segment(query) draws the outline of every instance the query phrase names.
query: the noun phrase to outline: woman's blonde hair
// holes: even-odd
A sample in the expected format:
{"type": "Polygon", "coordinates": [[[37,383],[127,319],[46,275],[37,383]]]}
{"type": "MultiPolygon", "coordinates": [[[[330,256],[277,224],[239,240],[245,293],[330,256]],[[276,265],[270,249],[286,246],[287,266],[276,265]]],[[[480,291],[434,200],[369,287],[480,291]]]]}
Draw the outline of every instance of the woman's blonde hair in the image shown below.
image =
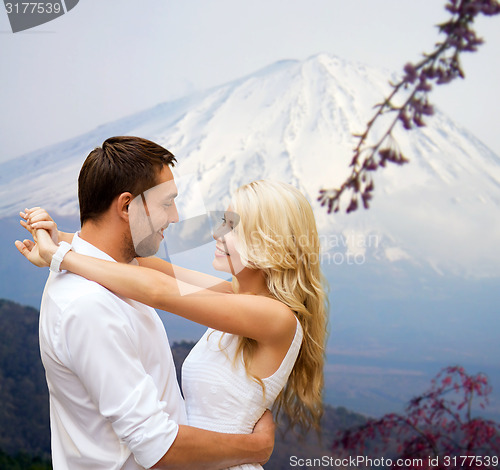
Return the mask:
{"type": "MultiPolygon", "coordinates": [[[[264,272],[269,291],[273,297],[287,305],[296,315],[302,326],[304,335],[302,344],[297,360],[286,385],[274,404],[275,415],[286,414],[292,427],[297,424],[306,429],[312,425],[318,429],[322,411],[323,372],[328,314],[328,305],[324,280],[320,267],[320,243],[313,211],[308,201],[300,191],[288,184],[261,179],[240,187],[232,197],[232,209],[241,218],[234,230],[237,236],[237,246],[243,263],[247,266],[264,272]]],[[[254,340],[241,337],[238,344],[238,355],[242,354],[246,369],[249,370],[256,344],[254,340]]],[[[237,281],[233,276],[233,287],[237,293],[237,281]]],[[[254,377],[262,386],[262,381],[254,377]]]]}

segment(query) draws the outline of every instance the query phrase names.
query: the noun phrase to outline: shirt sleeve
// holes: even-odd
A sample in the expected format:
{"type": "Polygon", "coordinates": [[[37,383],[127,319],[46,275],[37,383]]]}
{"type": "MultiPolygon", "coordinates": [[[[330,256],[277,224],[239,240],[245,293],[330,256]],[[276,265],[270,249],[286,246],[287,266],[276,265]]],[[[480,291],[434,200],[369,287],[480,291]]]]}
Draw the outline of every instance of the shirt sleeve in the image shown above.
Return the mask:
{"type": "Polygon", "coordinates": [[[165,408],[167,404],[160,400],[159,392],[151,376],[147,374],[140,359],[140,349],[149,345],[139,344],[131,324],[120,309],[124,307],[103,293],[94,293],[77,299],[68,306],[61,327],[60,335],[62,348],[71,368],[83,383],[92,401],[98,409],[101,415],[108,419],[118,437],[129,447],[138,463],[145,468],[149,468],[162,458],[175,440],[178,430],[178,424],[171,419],[165,408]]]}

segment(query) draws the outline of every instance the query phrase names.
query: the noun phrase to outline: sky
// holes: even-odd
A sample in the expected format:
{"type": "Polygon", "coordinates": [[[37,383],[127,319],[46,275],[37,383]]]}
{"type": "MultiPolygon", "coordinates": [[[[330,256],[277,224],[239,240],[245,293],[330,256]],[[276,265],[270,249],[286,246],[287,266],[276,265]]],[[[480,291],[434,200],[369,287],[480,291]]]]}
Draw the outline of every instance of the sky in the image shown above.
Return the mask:
{"type": "MultiPolygon", "coordinates": [[[[2,79],[0,89],[0,163],[29,152],[77,136],[103,124],[193,92],[209,88],[252,73],[278,60],[287,59],[303,60],[321,52],[331,53],[344,59],[381,67],[391,71],[400,71],[406,62],[418,62],[422,53],[431,51],[439,36],[435,25],[447,18],[442,0],[256,0],[249,2],[234,0],[81,0],[74,9],[53,21],[24,32],[12,33],[4,6],[0,3],[0,67],[2,79]]],[[[477,52],[462,56],[466,78],[435,89],[430,96],[431,102],[468,129],[500,156],[497,110],[500,104],[500,59],[500,17],[478,18],[476,32],[487,41],[477,52]]]]}

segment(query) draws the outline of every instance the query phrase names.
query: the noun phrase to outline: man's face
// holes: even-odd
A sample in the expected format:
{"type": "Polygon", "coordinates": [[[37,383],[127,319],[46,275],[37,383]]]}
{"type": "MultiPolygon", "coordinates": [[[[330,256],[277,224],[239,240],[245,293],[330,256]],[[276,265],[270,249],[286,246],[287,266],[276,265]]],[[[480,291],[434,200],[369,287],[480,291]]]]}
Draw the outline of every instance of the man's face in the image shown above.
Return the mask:
{"type": "Polygon", "coordinates": [[[179,219],[175,199],[177,195],[177,189],[171,169],[167,166],[164,166],[159,174],[157,185],[134,198],[129,207],[129,221],[132,240],[136,255],[142,257],[152,256],[157,252],[160,244],[163,239],[163,231],[167,228],[170,223],[178,222],[179,219]]]}

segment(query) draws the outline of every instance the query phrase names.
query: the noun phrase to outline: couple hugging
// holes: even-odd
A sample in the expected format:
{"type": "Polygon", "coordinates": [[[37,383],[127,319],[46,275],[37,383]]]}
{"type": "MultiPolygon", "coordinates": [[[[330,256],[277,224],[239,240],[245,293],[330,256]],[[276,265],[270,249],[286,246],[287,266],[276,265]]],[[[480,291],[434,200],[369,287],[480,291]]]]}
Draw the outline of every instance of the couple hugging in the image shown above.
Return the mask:
{"type": "Polygon", "coordinates": [[[232,274],[232,282],[176,266],[155,257],[167,225],[179,221],[176,205],[177,188],[171,169],[177,160],[169,151],[150,141],[135,137],[113,137],[91,152],[81,168],[78,183],[81,230],[75,234],[62,233],[42,208],[26,209],[21,224],[31,232],[35,241],[15,241],[20,252],[36,266],[50,266],[50,273],[42,298],[39,329],[41,354],[50,394],[50,414],[53,466],[55,470],[170,468],[218,469],[222,468],[257,469],[269,459],[274,445],[274,424],[270,409],[287,417],[291,425],[318,426],[322,408],[323,365],[327,318],[326,299],[319,263],[319,239],[312,210],[304,195],[288,184],[257,180],[238,189],[213,236],[216,241],[213,267],[232,274]],[[183,399],[177,382],[173,360],[165,329],[154,308],[165,310],[209,327],[183,364],[183,399]]]}

